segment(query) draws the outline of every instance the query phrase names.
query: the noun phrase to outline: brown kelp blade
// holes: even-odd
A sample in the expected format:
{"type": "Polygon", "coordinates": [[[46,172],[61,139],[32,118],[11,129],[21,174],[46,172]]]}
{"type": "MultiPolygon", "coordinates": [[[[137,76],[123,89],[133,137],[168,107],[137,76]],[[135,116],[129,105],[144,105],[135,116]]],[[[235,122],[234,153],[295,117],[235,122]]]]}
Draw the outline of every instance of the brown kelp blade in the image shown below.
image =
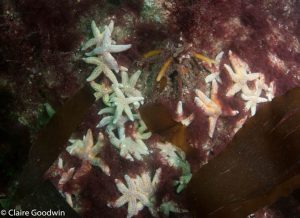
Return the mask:
{"type": "Polygon", "coordinates": [[[94,101],[93,94],[88,84],[80,90],[69,100],[65,103],[63,107],[59,109],[49,122],[40,132],[36,141],[30,150],[28,162],[25,167],[19,181],[19,186],[14,200],[18,201],[27,195],[32,193],[37,187],[39,185],[43,183],[43,176],[46,171],[53,163],[64,148],[65,144],[74,130],[82,121],[89,108],[90,108],[94,101]]]}
{"type": "Polygon", "coordinates": [[[291,191],[300,187],[300,175],[298,175],[300,167],[300,87],[290,91],[283,96],[276,98],[270,103],[263,105],[255,116],[248,120],[244,126],[236,135],[228,146],[222,153],[200,169],[193,177],[186,191],[191,211],[198,217],[244,217],[262,207],[269,205],[275,201],[281,196],[289,194],[291,191]]]}
{"type": "Polygon", "coordinates": [[[152,104],[148,104],[141,107],[139,111],[143,120],[147,126],[150,131],[155,133],[159,133],[169,129],[175,126],[176,126],[177,123],[172,119],[171,114],[167,107],[160,103],[154,103],[152,104]]]}
{"type": "Polygon", "coordinates": [[[174,121],[170,112],[167,107],[162,104],[158,103],[150,104],[145,105],[140,109],[140,113],[142,118],[150,131],[157,134],[161,136],[167,141],[179,147],[186,152],[190,152],[193,148],[188,145],[187,140],[186,126],[185,126],[178,122],[174,121]]]}

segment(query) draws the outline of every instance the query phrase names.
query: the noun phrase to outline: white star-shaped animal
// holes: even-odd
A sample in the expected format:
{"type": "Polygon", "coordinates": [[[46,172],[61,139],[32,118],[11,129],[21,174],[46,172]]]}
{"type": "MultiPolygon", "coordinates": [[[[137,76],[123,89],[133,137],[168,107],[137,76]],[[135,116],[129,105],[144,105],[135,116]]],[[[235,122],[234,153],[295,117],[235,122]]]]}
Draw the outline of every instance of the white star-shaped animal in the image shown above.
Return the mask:
{"type": "Polygon", "coordinates": [[[176,191],[178,193],[180,193],[186,186],[189,182],[192,177],[192,176],[189,163],[186,159],[185,157],[185,153],[178,147],[172,144],[167,142],[168,143],[157,143],[157,147],[160,151],[160,155],[162,156],[164,162],[166,161],[168,165],[180,169],[182,174],[179,178],[179,179],[174,182],[174,185],[177,186],[176,191]]]}
{"type": "Polygon", "coordinates": [[[110,102],[111,100],[112,104],[116,106],[116,108],[113,123],[115,124],[121,116],[123,114],[123,110],[127,116],[128,116],[129,120],[134,121],[134,117],[130,107],[130,103],[136,105],[141,103],[139,102],[143,102],[144,98],[142,97],[125,97],[124,93],[122,92],[118,86],[114,85],[111,87],[113,87],[114,93],[113,92],[110,102]]]}
{"type": "Polygon", "coordinates": [[[141,71],[139,70],[134,73],[131,77],[128,76],[128,72],[125,70],[121,70],[121,75],[122,83],[121,81],[120,87],[123,91],[126,96],[131,97],[141,97],[142,95],[140,91],[135,88],[137,82],[140,75],[141,75],[141,71]]]}
{"type": "MultiPolygon", "coordinates": [[[[93,56],[97,55],[103,57],[104,60],[108,67],[116,72],[119,72],[119,67],[117,62],[113,56],[112,57],[111,53],[117,53],[122,52],[131,48],[131,44],[121,45],[116,45],[111,38],[112,33],[113,29],[113,24],[111,24],[109,28],[109,26],[104,26],[105,29],[102,35],[100,32],[96,29],[98,28],[94,28],[96,34],[94,34],[94,40],[88,44],[89,47],[92,43],[92,45],[96,45],[96,49],[95,47],[91,52],[86,53],[86,56],[93,56]]],[[[94,24],[92,22],[92,30],[93,28],[94,24]]]]}
{"type": "Polygon", "coordinates": [[[227,92],[226,96],[230,97],[233,96],[240,91],[244,89],[247,85],[247,81],[252,81],[258,78],[260,74],[258,73],[250,73],[248,65],[245,63],[237,56],[230,51],[229,52],[229,58],[231,65],[233,68],[233,70],[230,66],[226,64],[224,65],[231,78],[234,83],[232,87],[227,92]]]}
{"type": "MultiPolygon", "coordinates": [[[[121,66],[120,68],[121,72],[121,78],[122,82],[119,85],[119,87],[125,95],[125,96],[130,97],[142,97],[142,96],[141,92],[137,89],[135,87],[139,77],[141,75],[141,71],[139,70],[134,73],[129,77],[127,68],[121,66]]],[[[143,101],[141,102],[134,102],[134,106],[135,108],[139,108],[142,103],[143,105],[143,101]]]]}
{"type": "Polygon", "coordinates": [[[108,132],[110,141],[120,152],[120,155],[125,158],[131,161],[134,161],[134,159],[138,160],[142,160],[144,155],[145,156],[149,155],[149,151],[147,145],[140,139],[134,139],[130,137],[125,136],[125,134],[120,136],[119,138],[115,136],[115,134],[111,131],[108,132]]]}
{"type": "Polygon", "coordinates": [[[197,89],[195,91],[197,96],[194,101],[195,101],[196,105],[202,109],[207,116],[209,116],[209,137],[211,137],[212,138],[216,125],[218,119],[221,115],[224,116],[234,116],[238,114],[239,112],[235,110],[225,113],[222,112],[221,104],[219,100],[217,95],[218,91],[218,85],[217,83],[214,79],[212,82],[211,97],[211,99],[206,96],[203,92],[197,89]]]}
{"type": "MultiPolygon", "coordinates": [[[[121,115],[119,119],[118,119],[116,123],[113,123],[115,111],[115,108],[109,107],[103,109],[98,112],[98,115],[105,115],[100,121],[98,125],[97,124],[97,128],[101,128],[105,126],[106,126],[106,131],[108,132],[112,131],[117,130],[118,136],[120,137],[123,135],[125,135],[125,123],[129,121],[129,119],[127,116],[121,115]]],[[[137,118],[137,116],[133,114],[134,118],[137,118]]]]}
{"type": "Polygon", "coordinates": [[[185,153],[179,148],[172,144],[168,142],[164,143],[159,142],[158,144],[157,142],[157,147],[160,151],[159,152],[167,163],[171,166],[178,168],[181,160],[185,160],[185,153]]]}
{"type": "Polygon", "coordinates": [[[265,91],[265,94],[269,101],[270,101],[274,98],[275,92],[275,84],[273,80],[269,85],[269,87],[265,82],[265,76],[262,74],[260,74],[259,79],[257,79],[258,84],[257,84],[259,89],[261,89],[265,91]]]}
{"type": "MultiPolygon", "coordinates": [[[[89,40],[83,45],[82,50],[85,50],[93,46],[99,47],[101,44],[103,40],[103,36],[104,34],[100,32],[99,28],[96,25],[95,21],[93,20],[91,24],[91,26],[92,32],[94,37],[89,40]]],[[[114,23],[112,19],[109,24],[108,27],[111,33],[112,32],[114,27],[114,23]]]]}
{"type": "Polygon", "coordinates": [[[242,99],[246,101],[245,109],[248,110],[250,109],[251,111],[251,116],[254,116],[256,112],[256,110],[257,104],[261,103],[266,102],[269,100],[260,96],[262,92],[262,88],[260,87],[259,86],[260,81],[256,79],[255,83],[255,87],[254,89],[250,89],[247,87],[246,86],[243,90],[243,92],[241,95],[242,99]]]}
{"type": "Polygon", "coordinates": [[[73,167],[69,169],[67,170],[69,171],[64,171],[63,160],[63,159],[59,157],[58,162],[58,167],[61,171],[61,177],[58,182],[59,187],[62,188],[65,184],[71,180],[75,172],[75,168],[73,167]]]}
{"type": "Polygon", "coordinates": [[[104,83],[100,84],[95,82],[96,81],[91,81],[90,84],[91,86],[94,90],[95,91],[94,94],[95,99],[98,100],[101,98],[108,98],[109,96],[112,92],[113,91],[112,88],[104,83]]]}
{"type": "Polygon", "coordinates": [[[69,140],[72,144],[65,149],[71,154],[83,160],[88,160],[91,165],[95,166],[100,167],[103,172],[107,175],[109,176],[110,174],[110,168],[104,162],[101,158],[96,156],[100,153],[100,152],[104,144],[103,143],[104,137],[102,133],[99,133],[98,140],[96,144],[94,145],[92,132],[89,128],[87,132],[87,133],[83,138],[83,140],[77,139],[73,139],[69,140]]]}
{"type": "Polygon", "coordinates": [[[122,195],[114,202],[108,204],[108,206],[117,207],[121,207],[126,204],[128,204],[128,211],[127,218],[130,218],[136,215],[146,206],[150,211],[153,216],[157,217],[157,212],[154,206],[154,200],[155,202],[154,195],[158,184],[160,180],[161,170],[160,168],[156,170],[156,172],[151,182],[150,172],[144,172],[140,177],[139,175],[134,178],[127,175],[124,176],[127,186],[121,181],[115,178],[115,181],[117,188],[122,195]]]}
{"type": "Polygon", "coordinates": [[[75,172],[75,168],[73,167],[68,169],[68,171],[66,171],[64,166],[63,159],[59,157],[58,162],[58,174],[61,176],[58,182],[58,188],[62,195],[64,195],[66,199],[66,201],[71,207],[75,206],[73,205],[72,194],[68,192],[64,192],[63,190],[63,186],[71,180],[72,180],[73,177],[75,172]]]}

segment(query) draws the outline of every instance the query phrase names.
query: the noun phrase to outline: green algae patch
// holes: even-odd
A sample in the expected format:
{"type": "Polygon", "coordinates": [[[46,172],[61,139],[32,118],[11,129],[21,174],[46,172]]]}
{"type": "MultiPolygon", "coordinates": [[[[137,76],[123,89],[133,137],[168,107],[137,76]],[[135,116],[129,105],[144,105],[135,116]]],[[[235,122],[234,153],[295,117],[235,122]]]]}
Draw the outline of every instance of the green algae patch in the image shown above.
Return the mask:
{"type": "Polygon", "coordinates": [[[157,7],[156,2],[155,0],[144,0],[144,4],[141,12],[141,16],[142,20],[147,21],[149,21],[161,23],[162,21],[161,17],[161,13],[159,7],[157,7]]]}

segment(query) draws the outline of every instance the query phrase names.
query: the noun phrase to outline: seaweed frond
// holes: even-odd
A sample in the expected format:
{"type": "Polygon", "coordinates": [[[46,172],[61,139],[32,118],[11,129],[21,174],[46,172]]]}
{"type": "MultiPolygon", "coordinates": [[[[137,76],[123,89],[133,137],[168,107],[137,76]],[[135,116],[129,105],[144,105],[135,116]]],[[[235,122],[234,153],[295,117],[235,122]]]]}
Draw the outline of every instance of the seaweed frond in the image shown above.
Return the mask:
{"type": "Polygon", "coordinates": [[[159,82],[165,75],[169,67],[173,60],[172,56],[171,58],[170,56],[164,63],[157,76],[156,81],[159,82]]]}

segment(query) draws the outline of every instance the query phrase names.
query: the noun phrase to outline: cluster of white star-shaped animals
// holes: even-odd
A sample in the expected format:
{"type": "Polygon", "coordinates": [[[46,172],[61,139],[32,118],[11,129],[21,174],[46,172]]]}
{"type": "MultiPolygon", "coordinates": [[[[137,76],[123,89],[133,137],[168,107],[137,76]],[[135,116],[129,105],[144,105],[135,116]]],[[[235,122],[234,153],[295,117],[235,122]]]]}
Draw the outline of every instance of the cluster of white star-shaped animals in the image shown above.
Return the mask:
{"type": "MultiPolygon", "coordinates": [[[[233,84],[229,89],[226,94],[227,97],[232,97],[241,92],[241,97],[245,102],[245,109],[246,111],[250,110],[251,116],[255,115],[257,106],[257,104],[273,100],[275,89],[274,82],[271,82],[269,86],[265,83],[265,79],[263,73],[251,73],[248,65],[244,62],[236,55],[230,51],[228,54],[231,66],[226,64],[224,66],[231,79],[233,84]],[[251,82],[255,84],[250,88],[249,82],[251,82]]],[[[216,127],[217,121],[220,116],[234,116],[240,113],[238,110],[234,110],[226,111],[222,110],[222,103],[218,96],[218,84],[222,82],[220,76],[220,62],[223,55],[222,51],[216,58],[214,65],[210,67],[212,73],[205,78],[206,83],[211,83],[210,99],[201,90],[197,89],[195,91],[196,96],[194,100],[197,106],[201,108],[208,117],[209,121],[209,137],[212,138],[216,127]]],[[[241,128],[247,117],[244,117],[239,120],[235,127],[234,132],[241,128]]]]}
{"type": "MultiPolygon", "coordinates": [[[[124,51],[130,48],[132,45],[117,45],[112,36],[114,25],[112,20],[102,33],[93,20],[91,25],[93,37],[83,45],[82,50],[92,49],[86,53],[82,61],[96,66],[87,79],[94,91],[94,95],[97,101],[101,99],[105,107],[99,110],[98,114],[102,118],[96,127],[101,129],[98,135],[96,143],[94,143],[92,131],[88,129],[86,135],[81,139],[69,139],[70,144],[66,149],[69,154],[82,160],[85,165],[87,164],[91,167],[99,167],[108,177],[112,174],[109,166],[101,157],[101,152],[104,145],[104,134],[106,134],[110,142],[119,152],[120,156],[130,161],[142,161],[144,157],[152,153],[144,141],[151,137],[151,132],[147,131],[147,127],[141,118],[137,109],[143,104],[144,100],[141,92],[136,88],[137,82],[141,74],[139,70],[129,76],[127,67],[119,66],[112,54],[124,51]],[[133,128],[132,134],[128,135],[125,130],[125,124],[131,121],[133,128]],[[108,79],[110,84],[98,78],[103,74],[108,79]],[[105,133],[101,132],[103,129],[105,133]]],[[[145,171],[140,175],[130,176],[126,174],[124,176],[127,186],[120,179],[115,179],[115,183],[121,196],[113,202],[106,204],[110,207],[121,207],[128,204],[128,218],[136,215],[146,206],[153,216],[157,216],[158,211],[167,214],[171,212],[177,213],[188,212],[182,209],[172,200],[164,200],[161,206],[155,204],[155,193],[160,180],[161,170],[159,167],[151,181],[151,171],[145,171]]],[[[166,161],[166,164],[182,170],[182,175],[175,184],[178,193],[183,190],[191,178],[190,167],[180,149],[174,146],[174,151],[169,148],[169,152],[174,155],[166,156],[166,149],[162,155],[166,161]],[[171,165],[172,161],[177,161],[178,165],[171,165]],[[175,156],[175,150],[182,155],[175,156]]],[[[73,198],[71,193],[67,193],[63,191],[63,186],[76,177],[76,168],[64,169],[61,158],[59,158],[58,164],[59,174],[61,177],[58,183],[59,189],[66,198],[68,203],[73,207],[73,198]]],[[[167,144],[167,147],[172,147],[172,144],[167,144]]],[[[161,142],[161,146],[165,145],[161,142]]]]}
{"type": "MultiPolygon", "coordinates": [[[[119,66],[112,54],[128,50],[132,45],[118,45],[112,38],[114,26],[113,21],[101,31],[93,20],[91,25],[93,37],[83,45],[82,50],[92,49],[87,52],[83,61],[96,66],[87,79],[93,89],[96,100],[101,100],[105,106],[97,114],[102,117],[97,127],[101,129],[96,143],[94,143],[92,131],[89,129],[83,139],[71,139],[70,144],[66,149],[69,154],[77,157],[90,166],[99,167],[106,175],[110,176],[110,167],[101,158],[101,151],[104,144],[104,133],[108,136],[110,143],[118,150],[121,157],[131,161],[141,161],[144,157],[153,153],[146,144],[145,140],[149,139],[151,135],[137,110],[144,102],[142,94],[136,87],[142,71],[137,71],[129,76],[127,67],[119,66]],[[131,121],[133,128],[131,135],[127,135],[125,124],[131,121]],[[98,78],[103,74],[109,80],[109,84],[98,78]]],[[[159,167],[151,180],[151,171],[145,171],[140,175],[130,176],[126,173],[124,176],[127,186],[119,179],[115,179],[116,186],[121,195],[117,200],[106,204],[110,207],[121,207],[128,204],[128,218],[136,215],[146,206],[154,217],[159,211],[167,215],[171,212],[181,213],[187,210],[181,209],[173,200],[165,200],[158,208],[155,202],[155,193],[160,180],[161,171],[159,167]]],[[[257,104],[272,100],[275,88],[273,82],[269,86],[265,83],[263,74],[257,73],[250,73],[249,67],[229,50],[229,58],[231,65],[224,65],[232,80],[233,84],[227,92],[226,96],[231,97],[241,92],[241,97],[245,102],[245,109],[251,111],[251,115],[255,114],[257,104]],[[249,86],[248,81],[254,82],[254,87],[249,86]]],[[[199,89],[195,91],[196,96],[194,100],[195,104],[202,109],[209,119],[209,136],[213,137],[218,119],[223,116],[234,116],[238,114],[237,110],[226,111],[222,110],[222,103],[218,96],[218,84],[222,82],[220,76],[220,63],[224,53],[222,51],[210,65],[211,73],[205,80],[207,84],[211,84],[210,98],[199,89]]],[[[186,161],[184,152],[170,143],[163,143],[159,142],[156,146],[164,164],[181,170],[182,174],[180,178],[174,182],[177,193],[181,192],[190,180],[192,176],[189,163],[186,161]]],[[[58,166],[60,173],[59,187],[62,187],[76,175],[75,168],[64,170],[62,159],[58,160],[58,166]]],[[[187,126],[194,120],[194,114],[184,117],[183,102],[179,101],[177,107],[175,120],[187,126]]],[[[69,204],[73,206],[71,193],[63,193],[66,197],[69,204]]],[[[246,119],[246,116],[237,123],[236,131],[242,126],[246,119]]]]}

